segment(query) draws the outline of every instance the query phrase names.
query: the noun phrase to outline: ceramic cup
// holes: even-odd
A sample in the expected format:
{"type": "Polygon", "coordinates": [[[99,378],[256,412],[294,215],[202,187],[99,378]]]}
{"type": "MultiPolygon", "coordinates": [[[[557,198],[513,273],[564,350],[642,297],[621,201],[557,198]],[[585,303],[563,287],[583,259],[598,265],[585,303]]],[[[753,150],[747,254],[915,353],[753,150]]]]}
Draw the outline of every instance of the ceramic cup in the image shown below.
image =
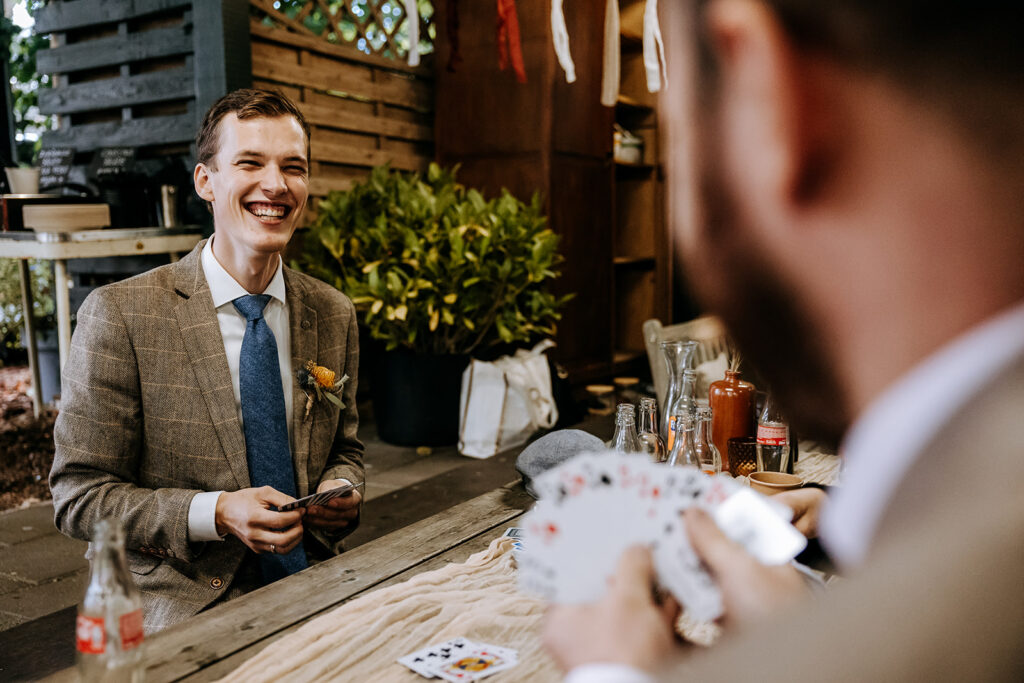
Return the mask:
{"type": "Polygon", "coordinates": [[[780,492],[799,488],[803,485],[803,481],[799,476],[791,474],[776,472],[758,471],[750,473],[749,478],[750,486],[756,491],[765,495],[773,495],[780,492]]]}
{"type": "Polygon", "coordinates": [[[7,167],[5,170],[11,192],[14,194],[37,194],[39,190],[40,169],[35,167],[30,168],[26,167],[7,167]]]}

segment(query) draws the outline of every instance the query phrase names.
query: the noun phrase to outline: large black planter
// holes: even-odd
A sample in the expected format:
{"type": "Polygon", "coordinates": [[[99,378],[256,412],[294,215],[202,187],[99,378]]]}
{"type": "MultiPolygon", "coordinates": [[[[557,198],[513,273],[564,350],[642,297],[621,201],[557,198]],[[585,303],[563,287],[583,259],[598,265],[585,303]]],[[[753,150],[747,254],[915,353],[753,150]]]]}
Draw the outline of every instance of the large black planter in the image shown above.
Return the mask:
{"type": "Polygon", "coordinates": [[[403,350],[372,353],[370,383],[378,435],[382,441],[399,446],[443,446],[456,444],[458,440],[458,414],[462,374],[469,362],[468,355],[422,355],[403,350]]]}

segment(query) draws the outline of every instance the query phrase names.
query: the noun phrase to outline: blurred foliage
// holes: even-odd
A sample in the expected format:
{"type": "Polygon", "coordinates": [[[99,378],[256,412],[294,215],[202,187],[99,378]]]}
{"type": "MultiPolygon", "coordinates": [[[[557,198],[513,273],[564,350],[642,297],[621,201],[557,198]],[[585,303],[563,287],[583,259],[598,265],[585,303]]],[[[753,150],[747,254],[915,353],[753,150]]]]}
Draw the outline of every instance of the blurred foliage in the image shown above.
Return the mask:
{"type": "Polygon", "coordinates": [[[559,237],[547,227],[538,194],[527,205],[504,190],[499,197],[490,200],[456,182],[456,171],[431,164],[426,175],[393,171],[388,166],[374,168],[369,178],[345,192],[332,191],[320,204],[319,214],[309,233],[306,251],[298,267],[345,292],[357,307],[362,325],[389,350],[403,348],[426,354],[465,354],[503,343],[530,343],[540,338],[554,336],[558,310],[572,295],[559,298],[550,292],[551,281],[560,275],[559,266],[564,259],[557,251],[559,237]]]}
{"type": "MultiPolygon", "coordinates": [[[[357,48],[368,54],[376,53],[389,58],[403,58],[408,54],[409,44],[408,27],[404,20],[404,4],[399,0],[356,0],[351,3],[351,11],[343,0],[329,0],[325,3],[338,25],[341,35],[336,34],[326,12],[318,4],[302,20],[302,24],[312,33],[334,43],[355,44],[357,48]],[[393,38],[400,54],[393,54],[387,49],[381,50],[385,43],[385,32],[392,34],[394,25],[402,22],[393,38]],[[378,8],[382,20],[378,22],[373,8],[378,8]],[[360,35],[359,26],[363,29],[364,37],[360,35]]],[[[419,50],[421,54],[433,53],[433,43],[436,33],[433,23],[434,8],[431,0],[417,0],[421,23],[426,22],[426,30],[421,30],[419,36],[419,50]]],[[[293,20],[312,0],[277,0],[274,7],[293,20]]],[[[271,16],[265,16],[262,21],[271,27],[276,25],[271,16]]]]}
{"type": "MultiPolygon", "coordinates": [[[[44,116],[38,112],[38,89],[52,87],[49,75],[38,73],[36,69],[36,52],[49,47],[49,38],[30,31],[23,32],[8,19],[2,17],[2,39],[10,48],[9,61],[10,83],[16,132],[23,136],[17,143],[18,160],[23,164],[35,165],[41,144],[40,139],[30,140],[25,134],[30,129],[48,129],[52,127],[52,117],[44,116]]],[[[45,0],[18,0],[17,4],[24,5],[32,17],[45,4],[45,0]]]]}
{"type": "MultiPolygon", "coordinates": [[[[9,348],[17,347],[23,321],[22,299],[17,259],[0,258],[0,343],[9,348]]],[[[33,298],[34,319],[39,330],[53,329],[56,325],[53,292],[53,267],[50,262],[31,259],[29,263],[30,278],[33,298]]]]}

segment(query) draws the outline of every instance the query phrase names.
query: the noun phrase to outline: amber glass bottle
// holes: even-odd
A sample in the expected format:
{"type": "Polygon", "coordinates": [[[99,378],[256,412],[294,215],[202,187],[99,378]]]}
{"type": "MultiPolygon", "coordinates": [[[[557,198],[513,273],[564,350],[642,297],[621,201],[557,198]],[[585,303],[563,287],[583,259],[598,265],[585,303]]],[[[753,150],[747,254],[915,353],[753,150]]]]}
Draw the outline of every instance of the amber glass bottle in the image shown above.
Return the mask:
{"type": "Polygon", "coordinates": [[[756,391],[754,385],[741,379],[739,371],[727,370],[724,378],[711,384],[709,390],[709,401],[712,412],[712,442],[721,454],[723,471],[728,471],[728,439],[736,437],[748,437],[754,435],[754,413],[756,398],[756,391]]]}

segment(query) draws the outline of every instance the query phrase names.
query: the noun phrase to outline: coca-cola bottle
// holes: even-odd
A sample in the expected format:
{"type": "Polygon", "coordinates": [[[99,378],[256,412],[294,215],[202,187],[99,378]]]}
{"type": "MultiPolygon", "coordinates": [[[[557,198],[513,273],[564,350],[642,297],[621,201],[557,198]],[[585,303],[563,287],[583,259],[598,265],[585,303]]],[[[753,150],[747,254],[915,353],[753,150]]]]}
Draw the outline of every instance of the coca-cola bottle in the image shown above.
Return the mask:
{"type": "Polygon", "coordinates": [[[788,425],[778,408],[770,392],[766,398],[764,406],[759,416],[756,437],[756,450],[757,470],[762,471],[785,472],[789,466],[790,448],[790,438],[788,425]]]}
{"type": "Polygon", "coordinates": [[[657,431],[657,402],[655,398],[643,396],[640,400],[640,426],[638,436],[643,452],[648,455],[652,462],[658,463],[666,461],[667,453],[665,445],[657,431]]]}
{"type": "Polygon", "coordinates": [[[668,436],[666,442],[667,449],[671,451],[676,440],[677,428],[676,420],[678,415],[684,414],[692,419],[696,418],[697,403],[696,396],[696,371],[688,368],[683,371],[683,378],[680,392],[675,401],[669,408],[670,412],[668,436]]]}
{"type": "Polygon", "coordinates": [[[94,555],[91,561],[90,580],[83,600],[79,606],[76,626],[77,664],[80,680],[84,682],[122,682],[139,683],[144,679],[140,646],[143,641],[143,618],[140,595],[129,574],[125,557],[124,534],[120,520],[107,518],[95,523],[93,534],[94,555]]]}
{"type": "Polygon", "coordinates": [[[617,408],[615,432],[611,441],[607,444],[609,448],[616,451],[629,454],[641,454],[643,450],[635,428],[634,405],[627,403],[620,403],[617,408]]]}

